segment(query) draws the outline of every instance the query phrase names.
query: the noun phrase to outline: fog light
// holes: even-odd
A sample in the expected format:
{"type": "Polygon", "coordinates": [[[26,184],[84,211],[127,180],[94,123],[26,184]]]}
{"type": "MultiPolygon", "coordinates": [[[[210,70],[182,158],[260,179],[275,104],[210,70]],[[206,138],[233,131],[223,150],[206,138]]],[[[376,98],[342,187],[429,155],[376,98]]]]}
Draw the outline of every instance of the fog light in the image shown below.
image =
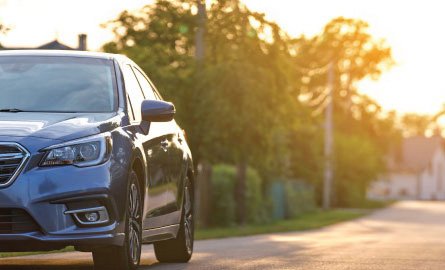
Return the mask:
{"type": "Polygon", "coordinates": [[[64,212],[65,214],[70,215],[81,225],[94,225],[105,224],[109,222],[110,220],[109,215],[107,209],[103,206],[99,206],[101,207],[86,208],[82,209],[68,210],[64,212]]]}
{"type": "Polygon", "coordinates": [[[95,222],[99,220],[100,214],[99,216],[98,212],[87,212],[89,213],[85,213],[85,217],[88,222],[95,222]]]}

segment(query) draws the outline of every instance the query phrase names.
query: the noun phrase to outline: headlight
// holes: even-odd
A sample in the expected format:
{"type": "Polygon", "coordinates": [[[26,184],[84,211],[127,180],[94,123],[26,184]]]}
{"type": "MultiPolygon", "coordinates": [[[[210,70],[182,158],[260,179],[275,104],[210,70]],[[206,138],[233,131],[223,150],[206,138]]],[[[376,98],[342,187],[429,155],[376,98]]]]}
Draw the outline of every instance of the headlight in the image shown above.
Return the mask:
{"type": "Polygon", "coordinates": [[[46,153],[40,165],[41,166],[74,165],[80,167],[92,166],[100,164],[108,160],[111,154],[112,148],[112,141],[110,132],[89,137],[56,145],[43,149],[46,153]]]}

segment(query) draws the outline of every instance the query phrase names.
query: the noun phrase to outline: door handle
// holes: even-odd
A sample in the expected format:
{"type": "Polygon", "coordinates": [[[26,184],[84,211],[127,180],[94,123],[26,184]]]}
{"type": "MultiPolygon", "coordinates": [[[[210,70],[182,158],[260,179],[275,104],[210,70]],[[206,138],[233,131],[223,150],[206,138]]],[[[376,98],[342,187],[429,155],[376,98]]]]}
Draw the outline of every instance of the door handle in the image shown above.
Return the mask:
{"type": "Polygon", "coordinates": [[[168,147],[169,143],[167,139],[163,139],[165,140],[162,140],[160,144],[161,144],[161,147],[168,147]]]}

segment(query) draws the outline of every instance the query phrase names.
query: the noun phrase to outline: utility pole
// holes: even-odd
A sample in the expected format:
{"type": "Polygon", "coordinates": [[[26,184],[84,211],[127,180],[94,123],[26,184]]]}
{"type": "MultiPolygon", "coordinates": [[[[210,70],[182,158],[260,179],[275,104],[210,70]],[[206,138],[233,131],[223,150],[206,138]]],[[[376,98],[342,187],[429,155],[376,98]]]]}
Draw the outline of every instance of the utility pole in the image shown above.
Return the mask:
{"type": "MultiPolygon", "coordinates": [[[[200,160],[197,166],[197,185],[195,191],[195,215],[201,226],[205,227],[209,225],[210,211],[209,204],[210,206],[211,195],[210,180],[212,172],[212,166],[206,161],[200,160]]],[[[205,57],[205,42],[206,22],[207,18],[205,0],[196,0],[198,12],[196,16],[197,22],[197,29],[195,39],[195,56],[197,64],[197,78],[202,77],[204,59],[205,57]]]]}
{"type": "Polygon", "coordinates": [[[328,71],[327,86],[328,95],[327,98],[328,102],[327,106],[325,110],[325,123],[324,154],[325,164],[324,171],[323,194],[323,209],[328,210],[331,206],[332,185],[333,179],[333,167],[332,163],[333,159],[333,108],[334,104],[333,100],[334,96],[334,60],[330,64],[328,71]]]}
{"type": "Polygon", "coordinates": [[[198,12],[197,14],[198,26],[196,34],[196,60],[201,63],[204,59],[205,53],[205,43],[204,45],[205,32],[206,18],[207,20],[205,0],[197,0],[197,6],[198,12]]]}

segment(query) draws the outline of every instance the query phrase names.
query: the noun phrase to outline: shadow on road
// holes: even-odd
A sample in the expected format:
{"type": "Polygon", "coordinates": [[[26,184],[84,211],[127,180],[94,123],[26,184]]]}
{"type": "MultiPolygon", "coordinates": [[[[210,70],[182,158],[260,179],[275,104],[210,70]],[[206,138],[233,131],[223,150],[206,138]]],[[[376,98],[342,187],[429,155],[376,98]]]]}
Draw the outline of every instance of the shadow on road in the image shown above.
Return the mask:
{"type": "Polygon", "coordinates": [[[76,266],[72,265],[68,266],[64,265],[29,265],[25,266],[11,265],[7,265],[3,264],[1,265],[0,266],[0,270],[94,270],[94,266],[76,266]]]}
{"type": "MultiPolygon", "coordinates": [[[[24,263],[19,260],[21,259],[17,257],[8,262],[4,262],[0,261],[0,270],[94,270],[94,266],[87,262],[83,262],[79,264],[71,264],[69,265],[65,263],[51,262],[47,261],[42,263],[37,261],[34,264],[28,261],[29,262],[24,263]]],[[[152,270],[167,269],[171,270],[175,269],[180,270],[193,269],[192,263],[188,264],[162,264],[156,261],[152,260],[144,260],[138,270],[152,270]]],[[[69,261],[69,259],[66,260],[69,261]]]]}
{"type": "MultiPolygon", "coordinates": [[[[0,270],[94,270],[94,267],[92,266],[58,265],[23,265],[19,266],[17,265],[12,265],[2,264],[0,266],[0,270]]],[[[176,269],[178,270],[193,269],[192,265],[182,264],[162,264],[156,263],[151,265],[141,265],[137,270],[146,270],[169,269],[176,269]]]]}

